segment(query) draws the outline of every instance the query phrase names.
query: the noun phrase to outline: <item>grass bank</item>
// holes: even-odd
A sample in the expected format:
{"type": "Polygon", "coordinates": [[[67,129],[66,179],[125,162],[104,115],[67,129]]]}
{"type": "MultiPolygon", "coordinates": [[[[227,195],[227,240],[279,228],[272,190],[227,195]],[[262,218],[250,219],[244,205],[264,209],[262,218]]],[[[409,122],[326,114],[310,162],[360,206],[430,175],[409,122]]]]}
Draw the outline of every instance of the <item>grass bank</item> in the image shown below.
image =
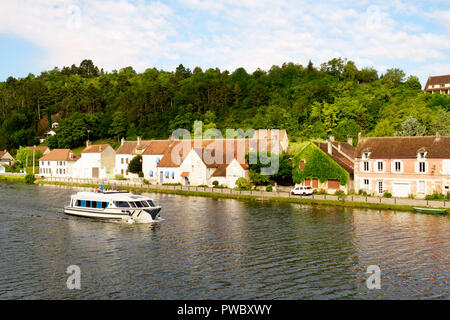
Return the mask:
{"type": "MultiPolygon", "coordinates": [[[[188,196],[198,196],[214,198],[241,199],[266,201],[292,203],[295,203],[311,205],[326,206],[335,206],[353,208],[360,208],[386,210],[409,211],[414,211],[412,206],[389,204],[343,201],[297,198],[271,197],[265,197],[253,195],[230,194],[226,193],[216,193],[196,191],[161,189],[153,188],[150,186],[147,188],[121,186],[121,190],[126,190],[134,192],[161,193],[188,196]]],[[[97,188],[98,184],[92,184],[72,183],[38,180],[36,183],[46,185],[55,185],[79,187],[92,188],[97,188]]],[[[105,185],[105,189],[110,189],[111,185],[105,185]]],[[[448,214],[450,211],[448,208],[447,210],[448,214]]]]}
{"type": "Polygon", "coordinates": [[[4,175],[0,175],[0,182],[20,183],[25,183],[25,177],[23,176],[16,176],[4,175]]]}

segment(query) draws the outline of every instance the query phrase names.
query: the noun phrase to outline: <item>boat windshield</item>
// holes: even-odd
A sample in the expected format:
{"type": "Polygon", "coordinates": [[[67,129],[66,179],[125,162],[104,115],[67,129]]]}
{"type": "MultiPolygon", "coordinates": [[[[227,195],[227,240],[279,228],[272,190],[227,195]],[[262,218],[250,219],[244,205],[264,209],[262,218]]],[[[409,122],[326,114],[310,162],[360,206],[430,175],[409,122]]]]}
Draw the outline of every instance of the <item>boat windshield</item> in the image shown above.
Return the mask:
{"type": "Polygon", "coordinates": [[[145,202],[147,202],[149,207],[155,207],[155,206],[152,200],[148,200],[145,202]]]}

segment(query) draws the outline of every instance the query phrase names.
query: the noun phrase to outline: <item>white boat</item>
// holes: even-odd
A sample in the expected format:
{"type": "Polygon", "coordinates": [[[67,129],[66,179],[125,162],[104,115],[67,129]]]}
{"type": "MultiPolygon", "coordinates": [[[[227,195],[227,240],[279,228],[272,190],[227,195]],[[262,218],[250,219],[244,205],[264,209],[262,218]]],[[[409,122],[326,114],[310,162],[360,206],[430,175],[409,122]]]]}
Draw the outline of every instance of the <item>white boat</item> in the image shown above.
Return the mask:
{"type": "Polygon", "coordinates": [[[161,207],[154,204],[152,199],[139,195],[135,195],[126,191],[103,191],[99,192],[79,192],[71,197],[70,205],[64,207],[64,212],[69,215],[93,218],[98,219],[117,220],[132,223],[146,223],[156,221],[160,218],[161,207]]]}

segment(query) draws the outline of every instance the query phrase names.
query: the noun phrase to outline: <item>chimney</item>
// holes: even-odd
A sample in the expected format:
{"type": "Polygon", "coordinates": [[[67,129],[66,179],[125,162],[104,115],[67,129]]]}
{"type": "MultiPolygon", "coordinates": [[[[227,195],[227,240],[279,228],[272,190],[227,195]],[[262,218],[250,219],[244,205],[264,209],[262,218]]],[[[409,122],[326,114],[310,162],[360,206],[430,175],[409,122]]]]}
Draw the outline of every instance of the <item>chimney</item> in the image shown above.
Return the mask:
{"type": "Polygon", "coordinates": [[[125,139],[123,136],[121,139],[121,146],[124,145],[125,139]]]}
{"type": "Polygon", "coordinates": [[[347,141],[348,144],[353,145],[353,138],[351,137],[349,137],[347,141]]]}
{"type": "Polygon", "coordinates": [[[72,160],[74,159],[73,152],[70,152],[69,155],[69,159],[72,160]]]}
{"type": "Polygon", "coordinates": [[[358,134],[358,144],[362,139],[362,134],[360,131],[358,134]]]}
{"type": "Polygon", "coordinates": [[[141,138],[139,135],[137,138],[137,145],[139,146],[141,143],[141,138]]]}
{"type": "Polygon", "coordinates": [[[436,136],[435,141],[439,142],[441,137],[439,132],[436,132],[436,136]]]}
{"type": "Polygon", "coordinates": [[[330,139],[327,141],[327,150],[328,154],[332,155],[332,143],[330,139]]]}
{"type": "Polygon", "coordinates": [[[331,142],[334,142],[335,140],[334,136],[330,136],[329,139],[331,142]]]}
{"type": "Polygon", "coordinates": [[[92,144],[91,143],[88,139],[86,142],[86,147],[88,147],[92,144]]]}

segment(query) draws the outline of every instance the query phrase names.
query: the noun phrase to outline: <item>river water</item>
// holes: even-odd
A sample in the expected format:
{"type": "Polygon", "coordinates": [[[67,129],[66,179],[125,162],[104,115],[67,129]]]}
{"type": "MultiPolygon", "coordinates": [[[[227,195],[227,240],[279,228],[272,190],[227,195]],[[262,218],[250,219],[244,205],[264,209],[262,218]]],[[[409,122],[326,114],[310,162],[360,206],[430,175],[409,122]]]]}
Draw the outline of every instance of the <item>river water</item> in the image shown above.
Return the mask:
{"type": "Polygon", "coordinates": [[[158,194],[150,195],[163,208],[161,215],[165,220],[157,224],[135,225],[97,221],[63,215],[62,208],[78,189],[59,187],[0,183],[0,299],[308,299],[450,299],[450,216],[445,216],[376,210],[317,207],[304,205],[158,194]],[[69,275],[65,271],[72,264],[81,268],[81,290],[68,290],[66,284],[69,275]],[[368,276],[367,267],[376,264],[381,270],[381,289],[368,289],[366,283],[368,276]]]}

